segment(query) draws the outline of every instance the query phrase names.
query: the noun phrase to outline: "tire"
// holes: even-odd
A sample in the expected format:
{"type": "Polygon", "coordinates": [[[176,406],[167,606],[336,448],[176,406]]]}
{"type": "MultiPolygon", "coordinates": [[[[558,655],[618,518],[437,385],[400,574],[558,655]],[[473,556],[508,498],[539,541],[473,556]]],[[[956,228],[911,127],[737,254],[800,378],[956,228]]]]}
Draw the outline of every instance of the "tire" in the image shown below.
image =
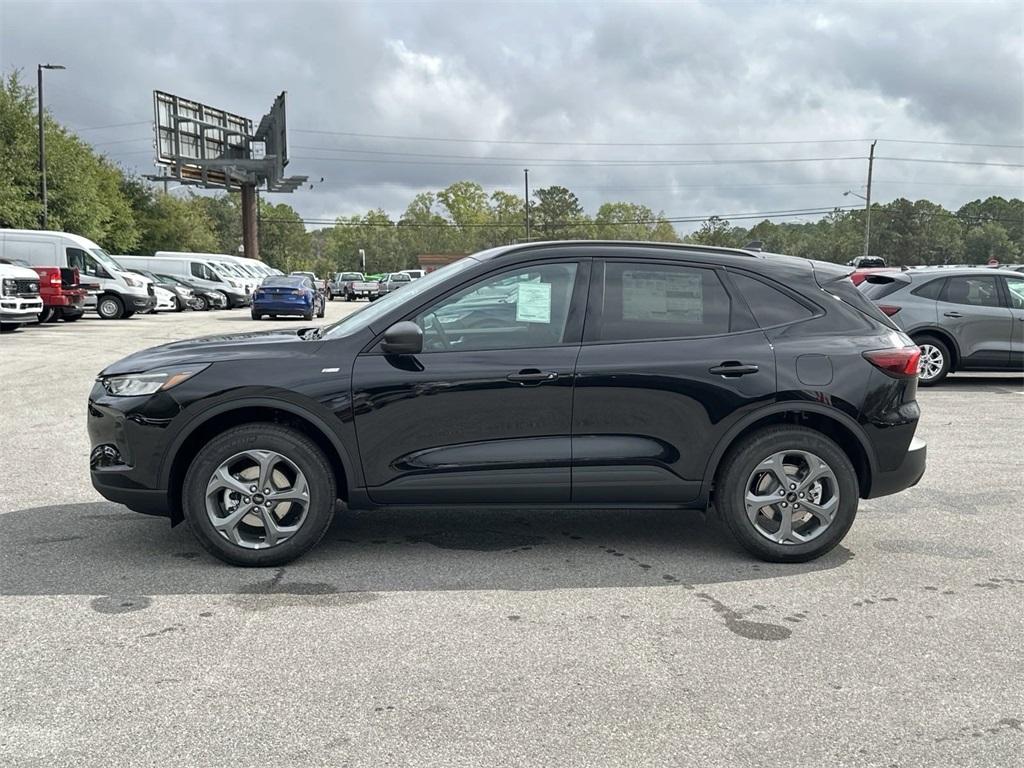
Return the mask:
{"type": "Polygon", "coordinates": [[[307,321],[312,321],[314,318],[314,312],[312,309],[308,312],[307,312],[303,315],[303,319],[307,321]]]}
{"type": "Polygon", "coordinates": [[[333,302],[335,297],[334,296],[333,292],[329,291],[328,290],[327,296],[327,300],[333,302]]]}
{"type": "Polygon", "coordinates": [[[945,342],[934,336],[923,335],[914,340],[921,347],[922,356],[918,379],[919,385],[924,387],[933,386],[943,381],[950,371],[951,354],[945,342]]]}
{"type": "Polygon", "coordinates": [[[346,302],[350,302],[355,300],[355,298],[353,294],[346,294],[345,296],[345,300],[346,302]]]}
{"type": "Polygon", "coordinates": [[[211,308],[209,302],[205,296],[197,295],[195,299],[196,304],[195,311],[207,311],[211,308]]]}
{"type": "Polygon", "coordinates": [[[236,307],[232,302],[230,298],[225,292],[221,291],[215,291],[220,294],[224,300],[225,304],[224,305],[225,309],[232,309],[236,307]]]}
{"type": "Polygon", "coordinates": [[[183,312],[185,308],[183,304],[177,296],[173,297],[174,311],[177,312],[183,312]]]}
{"type": "Polygon", "coordinates": [[[715,506],[738,543],[751,554],[763,560],[780,563],[797,563],[812,560],[830,551],[844,538],[855,518],[859,501],[859,483],[854,467],[842,449],[827,436],[810,428],[791,426],[776,426],[759,430],[742,439],[730,449],[716,477],[715,506]],[[784,454],[783,467],[804,464],[810,470],[813,459],[819,459],[832,474],[806,486],[808,495],[801,497],[801,472],[787,476],[786,496],[774,497],[780,485],[767,463],[767,459],[784,454]],[[808,504],[813,497],[818,503],[817,508],[831,513],[827,525],[805,507],[798,514],[807,518],[799,526],[791,516],[791,525],[797,535],[797,529],[809,540],[801,542],[784,535],[782,521],[786,514],[792,516],[796,507],[808,504]],[[772,501],[759,509],[752,504],[754,520],[748,515],[747,490],[772,501]],[[777,536],[784,541],[772,540],[771,536],[777,536]],[[765,531],[777,524],[779,529],[765,531]]]}
{"type": "Polygon", "coordinates": [[[60,311],[55,307],[45,307],[39,314],[39,324],[50,323],[55,323],[59,321],[60,317],[60,311]]]}
{"type": "Polygon", "coordinates": [[[0,324],[0,333],[12,333],[17,330],[21,324],[9,323],[7,324],[0,324]]]}
{"type": "Polygon", "coordinates": [[[316,315],[317,318],[324,318],[325,316],[326,307],[325,303],[322,303],[316,315]]]}
{"type": "MultiPolygon", "coordinates": [[[[192,533],[205,549],[223,561],[240,566],[279,566],[295,560],[315,546],[327,531],[333,519],[337,496],[335,480],[330,463],[319,447],[301,432],[277,424],[257,422],[231,428],[207,443],[194,458],[185,476],[182,491],[184,517],[192,533]],[[258,519],[246,514],[229,532],[231,540],[215,528],[208,508],[207,489],[219,468],[234,458],[243,466],[253,460],[244,455],[249,451],[273,452],[284,460],[274,465],[273,477],[279,478],[278,469],[288,472],[298,471],[304,476],[308,490],[304,516],[296,522],[298,530],[276,545],[252,548],[253,542],[260,543],[260,531],[267,531],[262,523],[257,527],[247,525],[244,521],[258,519]]],[[[223,488],[215,492],[209,503],[214,513],[226,512],[223,503],[229,496],[256,499],[223,488]]],[[[287,522],[293,508],[289,502],[288,514],[282,522],[287,522]]],[[[259,472],[258,466],[240,473],[259,472]]],[[[232,465],[228,464],[228,471],[233,478],[232,465]]],[[[274,509],[281,510],[281,503],[274,509]]]]}
{"type": "Polygon", "coordinates": [[[97,303],[97,313],[101,319],[112,320],[121,319],[126,316],[123,301],[115,295],[111,294],[107,294],[100,297],[97,303]]]}
{"type": "Polygon", "coordinates": [[[80,311],[76,311],[70,312],[66,310],[62,312],[62,318],[64,322],[74,322],[80,319],[84,314],[80,311]]]}
{"type": "Polygon", "coordinates": [[[256,310],[251,310],[251,315],[252,319],[258,321],[262,319],[262,314],[255,311],[256,310]]]}

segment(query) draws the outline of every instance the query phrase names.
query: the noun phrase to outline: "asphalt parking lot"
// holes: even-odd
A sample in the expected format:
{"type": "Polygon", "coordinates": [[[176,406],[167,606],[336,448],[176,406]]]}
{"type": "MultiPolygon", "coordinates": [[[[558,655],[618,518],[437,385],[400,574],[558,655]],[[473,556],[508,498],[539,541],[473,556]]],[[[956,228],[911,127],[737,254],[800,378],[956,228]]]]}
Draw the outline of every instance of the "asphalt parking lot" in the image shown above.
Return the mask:
{"type": "MultiPolygon", "coordinates": [[[[206,555],[186,530],[105,502],[89,485],[84,405],[93,379],[103,366],[137,349],[196,334],[241,332],[303,321],[253,322],[243,310],[29,327],[0,341],[0,765],[367,766],[664,766],[1013,766],[1024,753],[1024,471],[1024,380],[1011,376],[957,376],[919,396],[924,414],[919,433],[929,444],[929,469],[920,485],[899,495],[866,502],[844,544],[817,562],[796,566],[762,564],[743,553],[718,524],[687,513],[660,511],[391,511],[342,515],[314,553],[285,569],[235,570],[206,555]]],[[[328,303],[327,322],[363,304],[328,303]]]]}

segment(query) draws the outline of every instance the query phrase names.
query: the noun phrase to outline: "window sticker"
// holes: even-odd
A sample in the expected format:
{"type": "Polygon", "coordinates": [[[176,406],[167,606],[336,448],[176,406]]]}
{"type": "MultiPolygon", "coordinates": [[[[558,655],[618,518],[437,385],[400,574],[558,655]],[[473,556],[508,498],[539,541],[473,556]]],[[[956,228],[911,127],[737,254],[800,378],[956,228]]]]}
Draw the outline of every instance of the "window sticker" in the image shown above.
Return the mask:
{"type": "Polygon", "coordinates": [[[516,322],[551,324],[551,283],[519,283],[516,304],[516,322]]]}
{"type": "Polygon", "coordinates": [[[702,277],[698,274],[673,272],[624,271],[622,281],[622,316],[624,320],[661,321],[700,323],[703,319],[702,277]]]}

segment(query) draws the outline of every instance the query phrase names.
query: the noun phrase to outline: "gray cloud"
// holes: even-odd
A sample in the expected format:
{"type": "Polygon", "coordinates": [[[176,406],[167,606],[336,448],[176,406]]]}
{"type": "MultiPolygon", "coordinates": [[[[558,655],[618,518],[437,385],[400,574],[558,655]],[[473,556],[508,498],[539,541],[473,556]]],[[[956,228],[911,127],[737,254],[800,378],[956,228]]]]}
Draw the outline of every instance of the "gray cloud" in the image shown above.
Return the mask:
{"type": "MultiPolygon", "coordinates": [[[[288,90],[292,172],[308,174],[316,184],[284,199],[308,217],[334,217],[380,206],[398,215],[415,192],[467,178],[519,192],[526,165],[536,186],[559,183],[574,189],[591,212],[604,200],[631,199],[672,215],[772,210],[844,204],[843,191],[863,184],[864,161],[697,166],[553,166],[555,160],[707,160],[863,156],[868,144],[659,147],[546,146],[384,140],[306,132],[314,130],[438,137],[588,142],[705,142],[890,138],[1019,144],[1024,136],[1024,16],[1019,3],[738,4],[348,4],[321,2],[30,3],[0,0],[0,67],[23,68],[30,78],[37,62],[52,60],[70,67],[47,77],[47,102],[56,117],[79,129],[151,119],[151,92],[156,87],[258,118],[280,90],[288,90]],[[471,166],[459,158],[358,154],[341,150],[489,157],[496,166],[471,166]]],[[[953,207],[980,195],[1024,193],[1021,169],[878,161],[876,198],[928,197],[953,207]]],[[[151,127],[141,124],[81,134],[129,169],[151,172],[151,127]]],[[[879,155],[1022,163],[1022,150],[881,143],[879,155]]]]}

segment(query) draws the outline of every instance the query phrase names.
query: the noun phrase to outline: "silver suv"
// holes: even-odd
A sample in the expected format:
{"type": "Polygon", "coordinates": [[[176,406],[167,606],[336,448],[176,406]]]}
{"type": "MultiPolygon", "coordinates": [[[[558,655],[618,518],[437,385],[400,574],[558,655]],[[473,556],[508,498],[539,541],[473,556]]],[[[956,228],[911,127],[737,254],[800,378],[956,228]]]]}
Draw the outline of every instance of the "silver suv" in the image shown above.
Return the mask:
{"type": "Polygon", "coordinates": [[[936,385],[950,373],[960,371],[1001,371],[1024,372],[1024,274],[988,268],[923,268],[897,273],[876,273],[868,276],[860,286],[862,292],[919,344],[922,351],[919,376],[920,385],[936,385]]]}

